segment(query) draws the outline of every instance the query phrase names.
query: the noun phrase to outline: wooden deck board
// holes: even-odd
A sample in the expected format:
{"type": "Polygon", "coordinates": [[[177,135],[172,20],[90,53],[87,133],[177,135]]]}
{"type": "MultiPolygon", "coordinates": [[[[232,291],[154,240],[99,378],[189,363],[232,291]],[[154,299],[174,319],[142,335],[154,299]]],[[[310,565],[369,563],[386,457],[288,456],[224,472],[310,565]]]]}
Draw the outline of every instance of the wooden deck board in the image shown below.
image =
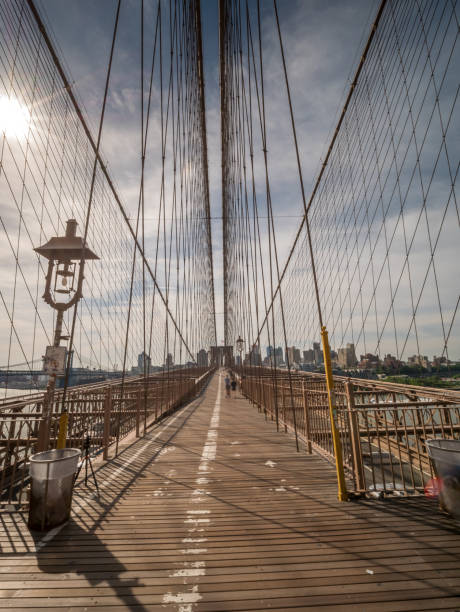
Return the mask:
{"type": "Polygon", "coordinates": [[[145,438],[125,442],[119,457],[97,467],[101,499],[80,486],[76,491],[72,520],[43,546],[39,534],[30,534],[20,514],[0,516],[0,609],[112,610],[173,610],[185,612],[245,610],[361,610],[365,612],[407,610],[460,610],[460,525],[438,511],[435,502],[419,497],[382,501],[367,500],[340,504],[336,497],[335,469],[320,457],[296,451],[291,435],[276,432],[276,426],[242,398],[221,399],[218,423],[215,411],[219,382],[217,375],[202,396],[151,430],[145,438]]]}

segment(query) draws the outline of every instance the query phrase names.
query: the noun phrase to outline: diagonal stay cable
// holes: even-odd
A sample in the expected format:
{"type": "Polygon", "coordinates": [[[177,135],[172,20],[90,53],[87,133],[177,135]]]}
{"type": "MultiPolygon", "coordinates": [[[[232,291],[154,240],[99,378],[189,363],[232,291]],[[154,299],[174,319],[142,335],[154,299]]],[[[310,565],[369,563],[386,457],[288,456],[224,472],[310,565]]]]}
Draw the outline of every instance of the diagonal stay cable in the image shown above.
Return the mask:
{"type": "Polygon", "coordinates": [[[166,311],[177,331],[177,332],[190,356],[193,356],[191,351],[168,306],[166,300],[146,257],[141,245],[129,220],[128,214],[126,212],[103,160],[90,131],[74,93],[61,63],[57,55],[54,45],[47,32],[42,19],[35,5],[34,0],[27,0],[27,2],[46,44],[60,77],[73,105],[88,140],[111,191],[117,204],[131,236],[137,247],[144,261],[145,267],[149,274],[162,301],[166,307],[166,311]]]}

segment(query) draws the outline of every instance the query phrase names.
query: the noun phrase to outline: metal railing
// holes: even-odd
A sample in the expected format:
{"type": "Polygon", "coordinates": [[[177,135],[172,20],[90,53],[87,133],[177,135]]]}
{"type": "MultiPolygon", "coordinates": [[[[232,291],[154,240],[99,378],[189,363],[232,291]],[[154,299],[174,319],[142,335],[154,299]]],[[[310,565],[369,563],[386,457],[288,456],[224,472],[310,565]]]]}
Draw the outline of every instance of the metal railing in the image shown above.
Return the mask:
{"type": "MultiPolygon", "coordinates": [[[[66,446],[83,449],[87,435],[90,439],[91,454],[103,453],[104,460],[108,458],[111,447],[118,448],[118,441],[134,430],[139,437],[151,425],[193,398],[203,388],[213,371],[206,368],[188,368],[153,375],[148,378],[128,378],[122,386],[120,380],[71,388],[67,392],[64,408],[68,415],[68,422],[66,446]]],[[[29,457],[36,452],[40,427],[43,421],[43,405],[45,393],[4,399],[0,404],[0,510],[12,510],[28,504],[27,487],[29,483],[29,457]]],[[[51,407],[48,448],[55,448],[57,444],[60,417],[62,413],[62,392],[56,391],[51,407]]]]}
{"type": "MultiPolygon", "coordinates": [[[[435,474],[428,455],[426,441],[435,438],[460,439],[460,392],[341,377],[334,377],[338,424],[343,453],[343,466],[348,477],[348,490],[355,493],[394,494],[412,494],[423,491],[435,474]]],[[[296,430],[308,453],[315,452],[330,460],[334,460],[334,455],[325,376],[320,374],[300,373],[291,374],[290,381],[286,371],[273,372],[264,368],[247,368],[239,371],[243,394],[271,419],[287,432],[296,430]]]]}

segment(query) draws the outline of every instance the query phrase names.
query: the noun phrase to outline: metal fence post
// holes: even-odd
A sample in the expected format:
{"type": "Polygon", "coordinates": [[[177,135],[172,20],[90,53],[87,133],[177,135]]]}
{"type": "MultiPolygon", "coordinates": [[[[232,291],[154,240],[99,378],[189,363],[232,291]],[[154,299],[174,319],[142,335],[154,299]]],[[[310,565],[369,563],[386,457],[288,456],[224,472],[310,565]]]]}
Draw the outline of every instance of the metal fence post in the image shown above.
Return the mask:
{"type": "Polygon", "coordinates": [[[365,490],[365,481],[364,468],[362,458],[359,430],[359,426],[357,420],[357,415],[355,409],[353,386],[351,382],[347,381],[345,385],[347,401],[347,408],[350,432],[355,485],[359,491],[365,490]]]}
{"type": "Polygon", "coordinates": [[[273,388],[273,381],[271,381],[267,384],[269,384],[268,388],[269,396],[269,412],[271,420],[273,423],[274,417],[274,409],[273,388]]]}
{"type": "Polygon", "coordinates": [[[42,417],[40,422],[38,431],[37,450],[39,452],[48,450],[50,435],[50,415],[49,413],[51,409],[50,404],[50,399],[48,389],[47,389],[44,395],[42,405],[42,417]]]}
{"type": "Polygon", "coordinates": [[[282,412],[282,417],[284,425],[284,430],[286,434],[287,432],[286,414],[285,405],[285,394],[283,385],[281,383],[281,392],[282,412]]]}
{"type": "Polygon", "coordinates": [[[267,419],[267,387],[264,379],[263,378],[261,383],[262,387],[263,405],[263,410],[265,419],[267,419]]]}
{"type": "Polygon", "coordinates": [[[141,396],[142,390],[138,388],[136,396],[136,412],[135,419],[136,437],[139,437],[140,433],[140,420],[141,400],[141,396]]]}
{"type": "Polygon", "coordinates": [[[310,421],[308,408],[307,397],[307,392],[306,388],[305,381],[302,381],[302,390],[303,406],[305,425],[305,432],[307,443],[307,451],[310,455],[312,452],[312,448],[310,428],[310,421]]]}
{"type": "Polygon", "coordinates": [[[110,441],[110,422],[111,418],[112,396],[112,390],[110,386],[106,390],[104,402],[104,418],[103,441],[103,458],[104,460],[108,459],[108,449],[110,441]]]}

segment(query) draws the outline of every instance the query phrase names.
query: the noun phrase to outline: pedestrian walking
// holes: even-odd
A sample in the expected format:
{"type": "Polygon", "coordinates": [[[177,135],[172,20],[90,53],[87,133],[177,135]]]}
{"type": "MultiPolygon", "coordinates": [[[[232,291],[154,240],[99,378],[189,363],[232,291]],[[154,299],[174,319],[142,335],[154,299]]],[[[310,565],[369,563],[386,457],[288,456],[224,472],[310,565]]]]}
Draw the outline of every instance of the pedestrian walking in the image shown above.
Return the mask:
{"type": "Polygon", "coordinates": [[[237,387],[237,383],[236,379],[233,378],[231,381],[231,389],[234,393],[235,392],[237,387]]]}
{"type": "Polygon", "coordinates": [[[228,374],[227,375],[224,380],[225,383],[226,397],[230,397],[231,386],[231,382],[229,377],[228,374]]]}

